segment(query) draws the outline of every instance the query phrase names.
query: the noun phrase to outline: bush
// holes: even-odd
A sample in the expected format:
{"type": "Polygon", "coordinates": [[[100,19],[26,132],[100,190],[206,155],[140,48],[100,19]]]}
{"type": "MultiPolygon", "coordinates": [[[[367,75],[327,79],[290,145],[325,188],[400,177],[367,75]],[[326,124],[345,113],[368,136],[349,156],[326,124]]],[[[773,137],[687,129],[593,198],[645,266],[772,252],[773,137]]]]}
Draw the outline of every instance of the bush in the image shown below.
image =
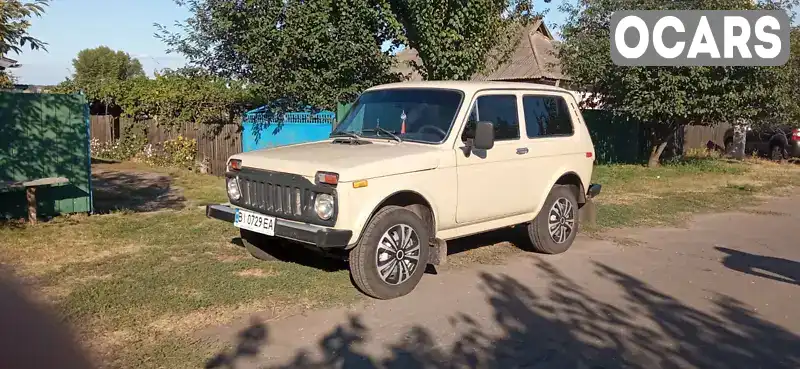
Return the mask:
{"type": "Polygon", "coordinates": [[[176,167],[188,169],[193,169],[197,153],[197,143],[195,139],[186,138],[182,136],[156,144],[148,144],[145,136],[134,134],[115,143],[103,143],[96,139],[90,140],[92,156],[102,158],[122,161],[131,160],[140,161],[152,166],[169,167],[176,167]]]}
{"type": "Polygon", "coordinates": [[[147,144],[147,140],[146,136],[133,134],[113,143],[103,143],[95,139],[90,140],[91,148],[91,154],[96,157],[122,161],[132,159],[144,149],[147,144]]]}
{"type": "Polygon", "coordinates": [[[150,165],[165,167],[178,167],[188,169],[193,169],[197,151],[197,144],[196,140],[179,136],[175,139],[169,140],[159,144],[150,144],[146,145],[138,159],[150,165]]]}

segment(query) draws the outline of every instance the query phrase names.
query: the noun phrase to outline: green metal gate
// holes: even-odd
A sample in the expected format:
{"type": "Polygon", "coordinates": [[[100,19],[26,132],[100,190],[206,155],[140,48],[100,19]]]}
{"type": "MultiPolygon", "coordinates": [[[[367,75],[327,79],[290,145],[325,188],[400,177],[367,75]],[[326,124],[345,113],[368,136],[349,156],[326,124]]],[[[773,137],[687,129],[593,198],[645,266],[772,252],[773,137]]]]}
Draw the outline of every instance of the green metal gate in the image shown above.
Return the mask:
{"type": "MultiPolygon", "coordinates": [[[[25,181],[53,177],[63,177],[69,179],[69,183],[36,189],[37,211],[40,215],[54,215],[68,213],[89,212],[93,211],[91,191],[91,165],[89,141],[89,114],[85,96],[78,94],[39,94],[0,92],[0,181],[25,181]]],[[[25,190],[0,191],[0,218],[24,217],[27,212],[25,190]]]]}

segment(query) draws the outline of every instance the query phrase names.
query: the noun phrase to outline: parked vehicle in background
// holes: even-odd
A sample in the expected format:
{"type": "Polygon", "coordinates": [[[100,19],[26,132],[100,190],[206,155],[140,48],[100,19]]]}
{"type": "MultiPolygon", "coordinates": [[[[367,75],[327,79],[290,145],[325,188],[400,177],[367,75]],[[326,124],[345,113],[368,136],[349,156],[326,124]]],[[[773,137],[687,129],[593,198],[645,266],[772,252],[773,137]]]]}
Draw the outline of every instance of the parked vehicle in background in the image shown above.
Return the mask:
{"type": "Polygon", "coordinates": [[[268,259],[270,251],[282,246],[277,239],[291,239],[346,256],[354,282],[365,294],[382,299],[396,298],[411,292],[421,279],[428,264],[440,264],[446,257],[448,240],[524,223],[534,248],[542,253],[562,253],[570,247],[579,229],[579,208],[600,192],[600,185],[591,184],[595,150],[573,94],[563,89],[545,85],[512,83],[444,82],[395,83],[371,88],[362,94],[328,140],[253,151],[231,156],[227,176],[227,188],[231,205],[208,205],[206,215],[229,222],[240,228],[245,247],[256,257],[268,259]]]}
{"type": "MultiPolygon", "coordinates": [[[[755,154],[768,157],[772,160],[778,161],[793,158],[800,158],[800,125],[780,124],[782,125],[766,125],[747,128],[745,151],[748,154],[755,154]]],[[[733,127],[725,132],[724,141],[726,152],[729,152],[733,141],[733,127]]]]}

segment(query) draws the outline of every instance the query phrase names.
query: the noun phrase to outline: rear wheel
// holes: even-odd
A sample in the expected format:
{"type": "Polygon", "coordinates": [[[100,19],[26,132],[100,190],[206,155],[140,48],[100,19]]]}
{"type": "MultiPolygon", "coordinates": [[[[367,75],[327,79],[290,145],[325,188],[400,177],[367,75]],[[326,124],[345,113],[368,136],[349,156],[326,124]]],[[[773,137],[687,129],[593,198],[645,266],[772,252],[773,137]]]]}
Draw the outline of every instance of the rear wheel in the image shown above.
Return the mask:
{"type": "Polygon", "coordinates": [[[272,254],[282,252],[284,248],[282,241],[276,237],[272,237],[247,230],[243,229],[240,229],[240,235],[243,243],[248,252],[255,258],[266,261],[280,260],[272,254]]]}
{"type": "Polygon", "coordinates": [[[782,146],[777,144],[773,144],[771,147],[770,152],[770,156],[771,160],[776,161],[780,161],[784,159],[784,150],[782,146]]]}
{"type": "Polygon", "coordinates": [[[428,230],[423,221],[418,215],[408,209],[396,206],[388,206],[379,210],[367,226],[357,246],[350,251],[349,260],[351,274],[353,281],[362,292],[377,299],[392,299],[408,294],[413,290],[422,278],[429,259],[430,247],[428,243],[429,237],[428,230]]]}
{"type": "Polygon", "coordinates": [[[574,186],[562,185],[556,185],[552,189],[539,213],[527,227],[529,237],[535,251],[547,254],[558,254],[567,251],[571,246],[578,231],[579,223],[579,211],[576,193],[574,186]]]}

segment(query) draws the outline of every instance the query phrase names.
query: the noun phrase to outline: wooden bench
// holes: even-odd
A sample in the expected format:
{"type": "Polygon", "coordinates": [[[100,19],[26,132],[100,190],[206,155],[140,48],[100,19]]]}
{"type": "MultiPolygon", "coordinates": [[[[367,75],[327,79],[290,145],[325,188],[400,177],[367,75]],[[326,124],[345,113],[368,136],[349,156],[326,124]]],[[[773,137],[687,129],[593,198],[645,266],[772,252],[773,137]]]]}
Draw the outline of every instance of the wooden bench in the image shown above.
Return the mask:
{"type": "Polygon", "coordinates": [[[36,190],[37,187],[68,183],[69,179],[62,177],[50,177],[24,181],[4,181],[0,182],[0,192],[4,192],[16,190],[25,189],[28,208],[28,219],[31,224],[37,224],[37,213],[36,190]]]}

